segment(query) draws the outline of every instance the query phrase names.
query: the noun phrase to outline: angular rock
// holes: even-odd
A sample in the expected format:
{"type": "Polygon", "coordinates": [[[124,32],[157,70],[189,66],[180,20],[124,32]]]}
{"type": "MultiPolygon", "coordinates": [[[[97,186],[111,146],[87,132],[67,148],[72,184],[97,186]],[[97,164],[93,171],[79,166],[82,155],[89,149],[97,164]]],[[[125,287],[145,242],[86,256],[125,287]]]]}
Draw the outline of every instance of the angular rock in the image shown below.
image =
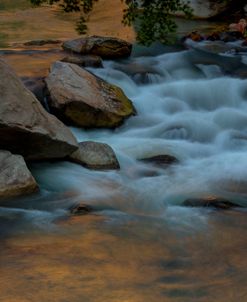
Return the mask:
{"type": "Polygon", "coordinates": [[[132,44],[129,43],[121,39],[109,37],[92,36],[85,38],[80,38],[64,42],[62,46],[65,50],[70,51],[77,53],[84,54],[90,54],[99,56],[103,58],[110,59],[122,58],[130,56],[132,48],[132,44]]]}
{"type": "Polygon", "coordinates": [[[115,154],[113,150],[109,145],[102,143],[94,142],[90,141],[87,141],[79,143],[79,149],[73,153],[69,156],[69,159],[74,162],[82,165],[89,169],[98,170],[115,170],[120,168],[120,166],[115,154]]]}
{"type": "Polygon", "coordinates": [[[135,110],[131,102],[119,87],[108,83],[76,65],[62,62],[55,62],[51,68],[51,72],[45,81],[50,94],[49,101],[49,105],[52,111],[62,120],[66,122],[80,127],[91,128],[104,127],[113,128],[119,125],[128,117],[135,114],[135,110]]]}
{"type": "Polygon", "coordinates": [[[18,155],[14,155],[7,151],[0,150],[0,198],[7,198],[32,193],[38,190],[38,186],[36,182],[28,169],[22,156],[18,155]]]}
{"type": "Polygon", "coordinates": [[[62,59],[61,61],[64,62],[75,64],[82,67],[88,67],[101,68],[103,67],[103,63],[101,57],[94,55],[79,55],[73,54],[75,55],[69,55],[62,59]]]}
{"type": "Polygon", "coordinates": [[[225,209],[223,210],[230,209],[236,207],[242,207],[239,205],[234,203],[227,200],[223,198],[212,196],[208,196],[210,197],[198,198],[193,198],[185,200],[182,205],[190,207],[210,207],[220,209],[225,209]]]}
{"type": "Polygon", "coordinates": [[[0,60],[0,138],[0,148],[22,155],[27,159],[32,160],[54,158],[62,158],[68,155],[77,149],[78,145],[76,140],[68,128],[55,117],[50,114],[46,111],[35,97],[23,84],[12,69],[2,60],[0,60]]]}

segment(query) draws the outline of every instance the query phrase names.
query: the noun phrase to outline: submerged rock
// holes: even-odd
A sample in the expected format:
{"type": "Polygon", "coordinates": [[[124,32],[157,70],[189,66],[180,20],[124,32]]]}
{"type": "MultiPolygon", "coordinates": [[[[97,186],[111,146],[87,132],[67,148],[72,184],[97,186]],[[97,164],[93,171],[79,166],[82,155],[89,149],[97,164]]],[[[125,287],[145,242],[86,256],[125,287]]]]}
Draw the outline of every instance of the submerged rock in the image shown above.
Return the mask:
{"type": "Polygon", "coordinates": [[[38,190],[38,186],[35,180],[28,169],[22,156],[18,155],[14,155],[7,151],[0,150],[0,198],[7,198],[32,193],[38,190]]]}
{"type": "Polygon", "coordinates": [[[82,165],[90,169],[97,170],[115,170],[120,168],[120,166],[116,156],[113,150],[109,145],[102,143],[94,142],[90,141],[87,141],[79,143],[79,149],[70,155],[70,160],[77,163],[82,165]]]}
{"type": "Polygon", "coordinates": [[[92,207],[88,205],[83,203],[80,203],[76,205],[71,207],[69,210],[72,215],[84,215],[88,214],[93,211],[93,208],[92,207]]]}
{"type": "Polygon", "coordinates": [[[119,125],[128,117],[135,114],[135,110],[131,102],[119,87],[108,83],[76,65],[62,62],[55,62],[51,68],[51,72],[45,81],[50,94],[49,101],[49,105],[51,109],[61,120],[80,127],[91,128],[103,127],[112,128],[116,127],[119,125]]]}
{"type": "Polygon", "coordinates": [[[0,60],[0,93],[1,97],[0,112],[0,148],[14,153],[23,155],[25,158],[30,160],[54,158],[62,158],[68,155],[77,149],[78,145],[76,140],[68,128],[57,119],[46,111],[35,97],[23,84],[12,69],[2,60],[0,60]]]}
{"type": "Polygon", "coordinates": [[[61,61],[64,62],[75,64],[82,67],[88,67],[101,68],[103,67],[103,63],[101,57],[94,55],[79,55],[73,54],[75,55],[69,55],[62,59],[61,61]]]}
{"type": "Polygon", "coordinates": [[[221,54],[224,50],[227,51],[227,48],[230,52],[235,51],[231,46],[230,50],[227,45],[226,47],[221,43],[211,42],[201,43],[197,43],[190,41],[192,42],[186,45],[193,49],[193,52],[187,52],[187,58],[190,62],[194,64],[215,65],[219,66],[222,70],[224,72],[228,74],[232,74],[236,70],[241,68],[245,68],[246,66],[242,61],[241,56],[231,55],[226,54],[224,55],[221,54]]]}
{"type": "Polygon", "coordinates": [[[154,164],[158,166],[167,166],[176,163],[178,163],[178,159],[175,157],[171,155],[158,155],[151,157],[142,159],[140,160],[147,163],[151,163],[154,164]]]}
{"type": "Polygon", "coordinates": [[[227,200],[223,198],[212,196],[208,196],[210,197],[198,198],[193,198],[185,200],[182,205],[190,207],[211,207],[219,209],[230,209],[236,207],[242,207],[239,205],[234,203],[227,200]]]}
{"type": "Polygon", "coordinates": [[[103,58],[111,59],[122,58],[130,56],[132,48],[132,44],[121,39],[109,37],[91,36],[92,37],[73,39],[75,40],[70,40],[63,43],[63,48],[66,50],[82,54],[90,54],[99,56],[103,58]]]}
{"type": "Polygon", "coordinates": [[[238,46],[229,45],[222,41],[206,41],[202,43],[192,43],[187,41],[186,44],[187,47],[192,48],[196,50],[203,51],[214,54],[228,53],[232,53],[237,47],[238,46]]]}
{"type": "Polygon", "coordinates": [[[130,76],[137,84],[151,84],[158,83],[161,81],[162,77],[162,71],[160,70],[155,66],[147,64],[147,65],[135,62],[132,62],[128,64],[116,64],[116,68],[130,76]]]}

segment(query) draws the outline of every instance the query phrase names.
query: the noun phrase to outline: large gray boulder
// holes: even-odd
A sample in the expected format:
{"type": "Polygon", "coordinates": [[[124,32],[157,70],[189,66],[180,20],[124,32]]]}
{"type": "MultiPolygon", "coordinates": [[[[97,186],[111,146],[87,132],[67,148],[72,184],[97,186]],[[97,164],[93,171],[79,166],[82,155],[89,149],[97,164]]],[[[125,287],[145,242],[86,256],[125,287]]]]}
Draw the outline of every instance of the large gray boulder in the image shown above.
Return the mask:
{"type": "Polygon", "coordinates": [[[18,155],[14,155],[7,151],[0,150],[0,198],[6,198],[32,193],[38,190],[38,186],[36,182],[28,169],[22,156],[18,155]]]}
{"type": "Polygon", "coordinates": [[[58,158],[62,158],[68,155],[77,149],[78,145],[76,140],[69,129],[55,117],[46,111],[35,97],[23,84],[12,69],[0,58],[0,144],[0,148],[22,155],[27,159],[34,160],[39,159],[58,158]]]}
{"type": "Polygon", "coordinates": [[[49,105],[52,112],[65,122],[81,127],[89,128],[104,127],[113,128],[119,125],[128,117],[135,114],[135,110],[131,102],[119,87],[110,84],[99,78],[82,68],[74,64],[60,62],[56,62],[52,65],[50,75],[45,79],[50,96],[49,97],[49,105]]]}
{"type": "Polygon", "coordinates": [[[113,150],[109,145],[102,143],[90,141],[87,141],[79,143],[79,149],[72,154],[70,156],[70,160],[81,165],[94,170],[112,170],[119,169],[120,167],[119,163],[115,154],[113,150]]]}
{"type": "Polygon", "coordinates": [[[96,55],[107,59],[111,59],[122,58],[130,56],[132,48],[132,44],[128,42],[121,39],[110,37],[93,36],[85,38],[80,38],[64,42],[62,46],[65,50],[75,52],[75,53],[86,54],[96,55]]]}

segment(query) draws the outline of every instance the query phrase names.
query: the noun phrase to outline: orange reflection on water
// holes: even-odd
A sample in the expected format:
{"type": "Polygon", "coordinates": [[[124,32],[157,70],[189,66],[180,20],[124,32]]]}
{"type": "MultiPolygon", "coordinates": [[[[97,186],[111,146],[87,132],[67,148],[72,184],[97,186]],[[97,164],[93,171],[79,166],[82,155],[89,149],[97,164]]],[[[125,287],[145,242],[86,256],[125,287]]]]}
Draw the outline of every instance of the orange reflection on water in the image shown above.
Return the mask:
{"type": "Polygon", "coordinates": [[[196,225],[193,230],[171,225],[167,222],[157,218],[137,218],[129,220],[115,221],[107,217],[93,215],[81,216],[58,222],[56,229],[52,231],[24,233],[2,240],[0,256],[1,261],[0,288],[1,296],[0,301],[64,301],[121,302],[125,301],[138,302],[154,302],[161,301],[190,302],[195,301],[204,302],[213,301],[222,302],[245,301],[247,293],[245,283],[247,275],[246,252],[246,221],[245,213],[237,213],[231,212],[224,214],[213,212],[209,218],[207,228],[198,229],[196,225]]]}

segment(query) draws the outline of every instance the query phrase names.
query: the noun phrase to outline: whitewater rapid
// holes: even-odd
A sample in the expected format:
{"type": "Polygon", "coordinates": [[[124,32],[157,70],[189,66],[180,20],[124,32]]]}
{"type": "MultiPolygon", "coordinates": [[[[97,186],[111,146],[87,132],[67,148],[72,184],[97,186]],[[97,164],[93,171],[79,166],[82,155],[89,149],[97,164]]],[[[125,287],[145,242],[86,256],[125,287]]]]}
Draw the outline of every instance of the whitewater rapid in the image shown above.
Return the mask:
{"type": "Polygon", "coordinates": [[[23,202],[17,201],[18,208],[27,208],[30,212],[30,204],[34,211],[31,215],[40,216],[39,211],[44,211],[44,217],[51,211],[56,217],[65,213],[69,207],[79,202],[92,205],[99,210],[112,210],[130,214],[155,215],[161,216],[167,214],[167,207],[180,206],[186,198],[216,196],[228,199],[246,207],[247,187],[247,80],[228,75],[225,71],[236,68],[247,68],[246,57],[216,54],[192,50],[177,51],[154,56],[133,57],[120,62],[104,61],[104,68],[98,69],[89,68],[89,71],[109,82],[118,85],[133,102],[138,114],[130,118],[120,127],[114,130],[85,130],[77,128],[71,128],[79,142],[89,140],[107,143],[113,148],[120,162],[121,171],[90,171],[78,165],[66,162],[34,164],[31,169],[41,188],[41,194],[27,203],[25,197],[23,202]],[[142,162],[142,159],[165,154],[175,156],[179,162],[166,168],[142,162]]]}

